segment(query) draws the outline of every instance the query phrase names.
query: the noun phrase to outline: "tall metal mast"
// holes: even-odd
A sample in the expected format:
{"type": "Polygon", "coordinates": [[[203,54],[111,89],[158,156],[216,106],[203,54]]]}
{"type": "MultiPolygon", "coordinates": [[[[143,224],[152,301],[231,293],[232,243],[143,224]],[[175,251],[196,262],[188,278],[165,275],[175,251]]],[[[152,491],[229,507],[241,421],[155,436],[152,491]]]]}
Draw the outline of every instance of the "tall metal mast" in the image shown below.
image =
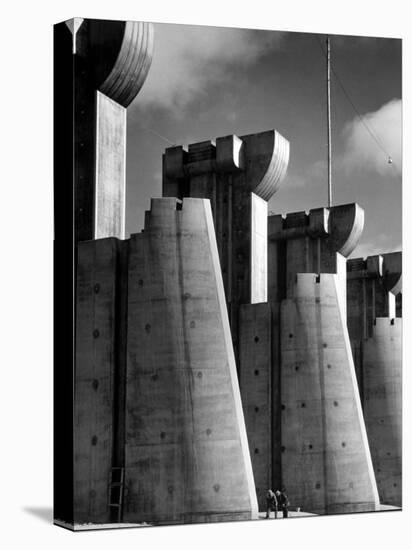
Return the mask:
{"type": "Polygon", "coordinates": [[[327,62],[327,120],[328,142],[328,207],[332,207],[332,155],[331,132],[331,101],[330,78],[331,71],[330,68],[330,39],[328,35],[326,41],[327,50],[327,54],[326,58],[327,62]]]}

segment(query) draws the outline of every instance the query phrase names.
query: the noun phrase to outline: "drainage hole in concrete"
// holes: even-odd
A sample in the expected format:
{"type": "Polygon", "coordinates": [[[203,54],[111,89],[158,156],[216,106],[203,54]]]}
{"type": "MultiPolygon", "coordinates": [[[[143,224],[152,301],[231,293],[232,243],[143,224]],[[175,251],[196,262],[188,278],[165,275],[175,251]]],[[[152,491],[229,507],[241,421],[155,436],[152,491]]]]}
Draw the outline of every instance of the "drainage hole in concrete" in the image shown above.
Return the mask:
{"type": "Polygon", "coordinates": [[[258,376],[259,374],[259,370],[255,370],[254,372],[255,376],[258,376]]]}
{"type": "Polygon", "coordinates": [[[259,338],[257,335],[254,339],[255,343],[259,342],[259,338]]]}

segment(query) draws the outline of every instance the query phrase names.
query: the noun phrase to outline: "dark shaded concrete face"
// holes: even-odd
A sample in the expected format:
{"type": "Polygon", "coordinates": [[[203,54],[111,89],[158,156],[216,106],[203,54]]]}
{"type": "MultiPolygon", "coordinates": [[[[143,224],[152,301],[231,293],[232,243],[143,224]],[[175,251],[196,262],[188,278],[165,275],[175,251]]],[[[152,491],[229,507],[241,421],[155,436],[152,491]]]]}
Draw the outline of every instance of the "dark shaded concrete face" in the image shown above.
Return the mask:
{"type": "Polygon", "coordinates": [[[402,411],[402,343],[401,339],[402,323],[401,315],[402,263],[402,256],[400,252],[353,259],[348,262],[348,302],[348,326],[353,352],[356,373],[371,452],[381,503],[400,506],[402,502],[402,411]]]}
{"type": "Polygon", "coordinates": [[[95,89],[100,91],[124,107],[127,107],[140,91],[149,71],[153,52],[153,28],[149,23],[135,22],[107,21],[100,20],[84,19],[76,33],[76,54],[85,61],[85,66],[91,86],[95,89]]]}

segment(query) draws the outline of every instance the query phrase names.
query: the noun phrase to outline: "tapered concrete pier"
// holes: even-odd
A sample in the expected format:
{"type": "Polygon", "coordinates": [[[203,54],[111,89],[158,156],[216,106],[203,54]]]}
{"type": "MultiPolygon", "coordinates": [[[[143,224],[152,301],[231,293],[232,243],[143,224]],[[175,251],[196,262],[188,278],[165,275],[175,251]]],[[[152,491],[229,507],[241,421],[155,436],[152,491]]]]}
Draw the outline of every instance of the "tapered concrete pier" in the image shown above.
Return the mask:
{"type": "Polygon", "coordinates": [[[208,200],[185,198],[182,203],[174,198],[152,199],[151,211],[146,216],[145,232],[131,237],[129,257],[126,416],[126,487],[124,520],[160,523],[184,523],[250,519],[257,518],[257,503],[244,421],[211,209],[208,200]]]}
{"type": "Polygon", "coordinates": [[[272,359],[274,384],[279,384],[278,403],[272,404],[274,439],[281,447],[274,445],[273,453],[280,453],[280,482],[285,486],[292,504],[310,512],[324,514],[376,510],[379,503],[378,495],[356,379],[346,322],[346,258],[356,245],[363,229],[363,211],[357,204],[350,204],[279,216],[269,216],[269,300],[272,307],[274,332],[279,329],[280,339],[273,338],[272,359]]]}
{"type": "Polygon", "coordinates": [[[361,397],[366,426],[381,503],[402,506],[402,321],[400,308],[396,306],[396,300],[402,293],[402,252],[386,254],[349,260],[348,265],[348,328],[353,351],[358,382],[361,392],[361,397]]]}
{"type": "Polygon", "coordinates": [[[55,419],[55,487],[54,518],[70,525],[79,522],[110,521],[113,511],[109,505],[108,490],[112,465],[121,462],[117,442],[122,433],[121,411],[122,375],[119,371],[120,343],[118,334],[123,330],[114,321],[118,306],[119,257],[121,246],[109,238],[124,238],[125,216],[125,196],[126,110],[144,83],[150,66],[153,47],[153,28],[149,23],[93,20],[77,17],[54,26],[54,150],[55,220],[55,317],[60,320],[55,332],[55,419]],[[104,238],[109,241],[95,241],[86,252],[77,250],[80,242],[104,238]]]}

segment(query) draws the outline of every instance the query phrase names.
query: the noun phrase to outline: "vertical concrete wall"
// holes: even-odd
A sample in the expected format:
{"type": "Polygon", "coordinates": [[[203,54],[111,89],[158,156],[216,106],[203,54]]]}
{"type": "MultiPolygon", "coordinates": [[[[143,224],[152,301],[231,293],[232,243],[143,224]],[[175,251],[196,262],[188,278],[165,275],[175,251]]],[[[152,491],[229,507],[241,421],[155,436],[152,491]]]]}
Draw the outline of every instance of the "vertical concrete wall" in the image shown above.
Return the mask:
{"type": "MultiPolygon", "coordinates": [[[[74,522],[108,520],[106,469],[111,437],[121,438],[120,421],[116,418],[112,421],[114,434],[96,418],[96,410],[101,406],[103,420],[108,416],[113,400],[120,403],[123,384],[121,377],[108,392],[107,385],[112,383],[112,358],[107,350],[118,341],[90,341],[92,331],[101,329],[91,327],[95,307],[99,318],[109,312],[109,296],[103,313],[103,302],[91,300],[86,282],[91,278],[95,268],[92,260],[86,265],[84,249],[77,254],[78,243],[100,237],[124,237],[125,109],[138,93],[148,73],[153,47],[153,29],[150,23],[107,21],[76,18],[54,26],[54,152],[55,240],[54,268],[55,272],[55,335],[54,382],[55,396],[54,419],[54,518],[72,526],[74,522]],[[98,386],[90,391],[91,375],[98,386]],[[110,359],[103,359],[99,354],[108,352],[110,359]],[[90,438],[97,442],[91,449],[90,438]]],[[[96,272],[104,271],[96,256],[96,272]]],[[[109,271],[112,266],[110,258],[106,267],[109,271]]],[[[115,453],[115,464],[122,458],[115,453]]],[[[111,330],[106,321],[104,332],[111,330]]],[[[104,250],[101,257],[109,258],[104,250]]]]}
{"type": "Polygon", "coordinates": [[[282,303],[281,318],[281,335],[282,441],[282,481],[286,486],[292,506],[298,506],[307,511],[324,514],[375,510],[379,502],[358,392],[345,318],[342,313],[338,275],[298,274],[292,296],[282,303]]]}
{"type": "Polygon", "coordinates": [[[113,463],[117,413],[115,413],[118,358],[120,347],[118,330],[119,316],[119,303],[118,274],[121,242],[111,238],[81,243],[78,250],[76,321],[76,366],[74,376],[74,523],[102,523],[110,520],[110,512],[108,498],[108,490],[111,468],[113,463]]]}
{"type": "Polygon", "coordinates": [[[126,109],[142,87],[150,67],[153,48],[153,29],[151,24],[139,22],[105,21],[78,18],[75,26],[72,20],[67,27],[77,30],[72,36],[73,48],[71,74],[74,81],[74,103],[65,107],[73,110],[74,150],[73,164],[74,168],[73,180],[76,190],[73,216],[76,236],[75,242],[99,238],[112,237],[124,238],[125,160],[126,109]]]}
{"type": "Polygon", "coordinates": [[[155,199],[146,220],[145,233],[131,236],[129,266],[127,389],[126,398],[126,487],[124,520],[163,523],[184,523],[233,519],[250,519],[256,517],[257,505],[250,458],[240,398],[211,210],[207,200],[185,199],[182,206],[174,199],[155,199]]]}
{"type": "Polygon", "coordinates": [[[401,252],[354,259],[348,261],[348,326],[354,357],[358,382],[360,387],[365,420],[380,498],[383,503],[401,506],[402,500],[402,418],[401,414],[402,404],[402,364],[401,319],[396,317],[396,295],[400,295],[402,288],[402,263],[401,252]]]}
{"type": "Polygon", "coordinates": [[[96,92],[96,112],[95,193],[94,238],[98,239],[110,236],[124,239],[125,225],[126,177],[126,109],[100,92],[96,92]]]}
{"type": "Polygon", "coordinates": [[[372,336],[365,340],[363,354],[363,371],[365,392],[364,399],[364,413],[366,426],[381,502],[398,506],[402,506],[402,352],[402,319],[377,318],[374,327],[372,336]]]}
{"type": "Polygon", "coordinates": [[[239,320],[239,377],[242,400],[255,483],[259,509],[266,510],[266,490],[272,487],[272,424],[271,389],[272,385],[271,364],[271,309],[268,303],[241,305],[239,320]]]}
{"type": "MultiPolygon", "coordinates": [[[[239,137],[232,135],[189,145],[187,152],[182,146],[166,149],[163,162],[163,196],[210,198],[213,214],[221,264],[224,277],[226,298],[232,312],[231,327],[237,326],[237,311],[239,304],[266,301],[267,259],[266,244],[267,220],[267,202],[277,190],[285,175],[289,158],[289,143],[277,132],[273,130],[239,137]]],[[[235,329],[233,336],[236,344],[237,338],[235,329]]]]}
{"type": "MultiPolygon", "coordinates": [[[[329,513],[374,509],[378,503],[376,486],[361,408],[346,324],[346,258],[356,246],[363,227],[363,211],[356,203],[334,207],[269,217],[269,269],[268,291],[272,312],[272,375],[273,381],[272,404],[272,424],[273,440],[281,443],[272,447],[272,463],[281,462],[280,482],[285,486],[292,504],[317,513],[329,513]]],[[[273,468],[273,480],[279,479],[278,469],[273,468]]]]}

